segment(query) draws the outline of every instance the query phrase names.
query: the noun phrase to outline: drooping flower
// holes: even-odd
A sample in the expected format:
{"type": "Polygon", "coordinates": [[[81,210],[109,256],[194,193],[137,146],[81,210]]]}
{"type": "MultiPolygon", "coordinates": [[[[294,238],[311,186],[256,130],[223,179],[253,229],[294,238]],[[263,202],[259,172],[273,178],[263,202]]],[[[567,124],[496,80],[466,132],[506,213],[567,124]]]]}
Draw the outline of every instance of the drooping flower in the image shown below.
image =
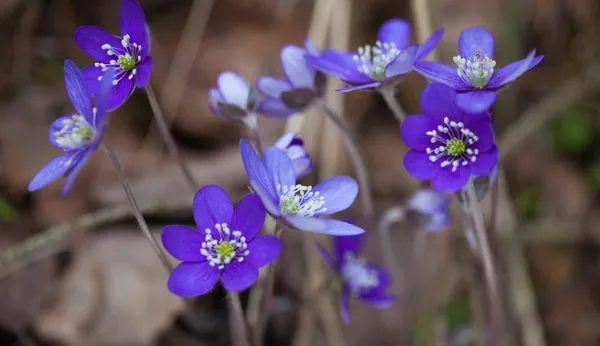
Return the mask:
{"type": "Polygon", "coordinates": [[[451,216],[449,208],[450,200],[448,196],[435,190],[426,188],[416,191],[406,204],[409,209],[417,212],[426,217],[423,227],[424,231],[440,231],[449,227],[451,223],[451,216]]]}
{"type": "Polygon", "coordinates": [[[282,150],[289,158],[291,160],[296,178],[299,179],[312,171],[312,160],[309,154],[304,147],[304,141],[299,137],[297,132],[289,132],[280,137],[274,144],[274,146],[282,150]]]}
{"type": "Polygon", "coordinates": [[[367,45],[358,49],[358,54],[351,52],[340,51],[329,49],[324,50],[319,56],[306,55],[306,59],[317,69],[328,75],[338,78],[350,86],[338,90],[338,91],[367,90],[373,90],[386,86],[390,87],[398,83],[404,75],[412,71],[414,63],[426,57],[435,47],[443,35],[443,29],[438,30],[419,47],[417,44],[408,45],[411,27],[409,23],[400,19],[391,19],[382,24],[379,30],[377,42],[374,46],[367,45]]]}
{"type": "Polygon", "coordinates": [[[424,90],[421,96],[421,104],[423,115],[410,115],[401,125],[401,136],[405,143],[411,148],[404,157],[404,165],[409,174],[420,180],[432,180],[432,188],[442,192],[454,192],[465,186],[471,176],[479,176],[489,174],[498,161],[498,151],[489,113],[468,114],[459,109],[456,104],[457,92],[448,86],[437,83],[430,83],[424,90]]]}
{"type": "Polygon", "coordinates": [[[543,59],[543,55],[535,57],[535,49],[531,51],[526,58],[509,64],[498,70],[494,58],[494,36],[482,27],[472,27],[463,30],[458,41],[458,55],[453,58],[457,68],[438,62],[420,62],[415,65],[415,70],[431,81],[442,83],[451,87],[458,91],[457,104],[463,110],[470,113],[480,113],[488,110],[496,99],[496,92],[510,83],[527,71],[535,66],[543,59]]]}
{"type": "Polygon", "coordinates": [[[340,310],[343,320],[348,324],[350,323],[349,306],[349,297],[351,296],[360,300],[369,305],[380,308],[387,307],[395,301],[395,297],[386,292],[391,283],[391,279],[388,273],[377,265],[370,263],[359,257],[359,254],[362,249],[364,241],[364,234],[359,235],[345,236],[335,236],[333,241],[334,245],[334,254],[333,258],[321,245],[316,244],[316,249],[325,262],[336,272],[342,282],[340,310]]]}
{"type": "Polygon", "coordinates": [[[120,8],[120,32],[121,36],[117,37],[102,28],[91,26],[80,26],[75,33],[75,40],[78,46],[97,62],[87,66],[82,71],[86,84],[91,93],[95,94],[105,71],[114,69],[114,75],[112,79],[113,87],[107,101],[107,110],[114,110],[123,104],[136,88],[143,88],[149,81],[153,64],[152,59],[149,55],[150,51],[150,36],[142,9],[136,0],[122,0],[120,8]]]}
{"type": "Polygon", "coordinates": [[[218,186],[210,185],[202,188],[196,193],[193,203],[193,212],[197,230],[192,228],[180,225],[171,225],[164,228],[161,235],[162,242],[166,250],[175,258],[182,261],[171,273],[167,285],[172,294],[184,297],[188,297],[206,294],[220,279],[224,288],[233,292],[243,291],[252,285],[258,278],[258,269],[272,262],[280,253],[282,246],[281,242],[277,237],[269,235],[257,236],[263,225],[266,213],[258,195],[250,194],[241,199],[235,208],[224,190],[218,186]]]}
{"type": "Polygon", "coordinates": [[[319,72],[307,62],[304,55],[319,56],[320,53],[316,46],[308,39],[305,39],[305,49],[294,45],[288,45],[281,50],[281,63],[286,79],[267,76],[259,77],[256,82],[257,89],[267,98],[259,104],[259,113],[272,117],[283,118],[304,110],[317,97],[322,96],[325,79],[323,74],[319,72]]]}
{"type": "Polygon", "coordinates": [[[226,71],[219,74],[217,81],[217,87],[212,87],[209,91],[209,106],[211,110],[215,115],[236,121],[240,121],[253,129],[256,125],[256,109],[258,106],[258,96],[249,82],[235,73],[230,71],[226,71]]]}
{"type": "Polygon", "coordinates": [[[293,165],[289,157],[279,148],[272,146],[265,150],[262,161],[247,140],[241,139],[240,144],[241,157],[252,188],[261,199],[270,215],[299,230],[316,232],[337,235],[347,235],[363,233],[362,229],[354,225],[339,220],[319,218],[319,216],[328,215],[347,209],[354,201],[358,192],[358,185],[354,179],[346,176],[338,176],[327,179],[313,187],[297,184],[293,165]]]}
{"type": "Polygon", "coordinates": [[[101,143],[105,128],[106,102],[112,86],[110,80],[114,72],[109,70],[104,73],[103,77],[110,78],[100,84],[96,97],[96,107],[92,107],[92,97],[85,84],[83,76],[77,66],[71,60],[66,60],[64,64],[64,80],[67,93],[76,113],[72,115],[59,118],[50,125],[48,140],[55,146],[65,153],[53,159],[40,170],[29,184],[28,189],[31,192],[42,188],[60,176],[65,176],[67,179],[62,191],[63,195],[67,194],[78,172],[88,159],[101,143]]]}

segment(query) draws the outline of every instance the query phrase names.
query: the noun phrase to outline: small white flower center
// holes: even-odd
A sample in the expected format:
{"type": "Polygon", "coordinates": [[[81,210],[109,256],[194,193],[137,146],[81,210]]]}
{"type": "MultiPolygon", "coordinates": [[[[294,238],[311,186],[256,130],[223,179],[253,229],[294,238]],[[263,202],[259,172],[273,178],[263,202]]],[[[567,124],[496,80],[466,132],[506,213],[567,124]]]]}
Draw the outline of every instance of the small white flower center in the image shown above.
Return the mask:
{"type": "Polygon", "coordinates": [[[328,209],[324,207],[326,201],[319,191],[313,192],[312,190],[312,186],[306,186],[298,184],[298,185],[289,186],[285,185],[277,185],[277,192],[280,198],[280,205],[279,205],[281,213],[285,215],[295,215],[307,217],[314,216],[316,212],[324,212],[328,209]]]}
{"type": "Polygon", "coordinates": [[[363,260],[355,257],[352,252],[346,252],[344,255],[344,261],[341,270],[341,275],[343,280],[354,295],[358,295],[370,289],[379,286],[379,279],[376,270],[368,267],[367,263],[363,260]]]}
{"type": "Polygon", "coordinates": [[[475,56],[471,58],[464,58],[459,55],[455,56],[453,59],[457,67],[457,73],[465,83],[478,88],[482,88],[486,86],[494,72],[494,68],[497,63],[486,54],[482,58],[479,50],[477,50],[475,56]]]}
{"type": "MultiPolygon", "coordinates": [[[[121,47],[114,47],[108,44],[104,44],[100,47],[106,51],[107,55],[116,58],[111,60],[108,64],[99,62],[95,62],[95,66],[101,68],[103,72],[111,68],[117,69],[112,84],[117,85],[120,80],[126,76],[129,80],[133,79],[137,72],[136,66],[141,60],[140,51],[141,53],[142,46],[135,43],[130,42],[130,37],[127,33],[121,40],[121,47]]],[[[97,79],[102,81],[102,75],[97,79]]]]}
{"type": "Polygon", "coordinates": [[[391,62],[400,54],[401,50],[397,48],[395,42],[385,42],[377,41],[375,46],[366,45],[358,48],[358,54],[354,55],[353,58],[357,65],[358,71],[376,80],[381,81],[385,80],[385,67],[391,62]]]}
{"type": "Polygon", "coordinates": [[[444,126],[440,125],[435,129],[425,133],[431,137],[430,142],[433,144],[439,143],[438,147],[430,147],[426,149],[427,153],[431,162],[441,161],[440,166],[443,168],[448,166],[452,166],[452,172],[456,171],[460,165],[465,166],[471,162],[475,162],[479,153],[479,149],[472,149],[471,146],[478,141],[477,135],[470,130],[464,127],[463,122],[458,122],[450,121],[448,117],[444,117],[444,126]]]}
{"type": "Polygon", "coordinates": [[[87,145],[93,141],[96,133],[94,128],[87,122],[83,116],[75,114],[70,117],[65,117],[61,122],[61,126],[60,130],[53,132],[52,135],[57,144],[64,148],[72,150],[81,148],[87,145]]]}
{"type": "Polygon", "coordinates": [[[213,238],[211,229],[206,229],[205,232],[206,233],[205,240],[201,245],[200,253],[205,256],[211,266],[216,266],[220,269],[223,269],[227,263],[228,264],[235,260],[242,263],[244,259],[250,252],[247,248],[248,246],[247,241],[240,231],[237,230],[231,231],[226,223],[218,223],[213,227],[218,233],[218,239],[213,238]]]}

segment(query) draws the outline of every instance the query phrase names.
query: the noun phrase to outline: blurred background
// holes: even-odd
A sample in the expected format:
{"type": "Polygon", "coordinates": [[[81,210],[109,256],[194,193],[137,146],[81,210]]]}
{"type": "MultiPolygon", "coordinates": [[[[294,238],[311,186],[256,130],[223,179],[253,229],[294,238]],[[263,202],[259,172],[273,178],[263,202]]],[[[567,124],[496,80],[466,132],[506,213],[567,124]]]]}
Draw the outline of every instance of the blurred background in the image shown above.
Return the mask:
{"type": "MultiPolygon", "coordinates": [[[[221,71],[232,70],[253,82],[260,75],[282,76],[278,51],[289,42],[301,45],[307,34],[320,46],[351,50],[374,42],[379,25],[388,18],[399,17],[413,22],[413,42],[422,42],[431,30],[447,29],[434,57],[449,64],[456,53],[456,41],[463,28],[480,24],[496,35],[496,61],[501,66],[525,56],[533,47],[546,58],[500,94],[492,112],[503,164],[495,190],[497,213],[492,219],[489,195],[482,205],[490,228],[503,289],[506,345],[541,346],[600,345],[600,152],[594,151],[600,143],[600,68],[599,63],[600,3],[596,0],[367,0],[140,0],[153,36],[154,69],[151,81],[181,149],[200,185],[217,184],[239,197],[248,189],[238,150],[239,137],[248,135],[243,127],[216,117],[209,112],[207,93],[221,71]]],[[[127,200],[105,154],[98,152],[82,170],[68,196],[60,196],[61,181],[32,194],[26,187],[37,171],[59,152],[47,140],[48,124],[72,111],[63,84],[63,60],[69,58],[82,67],[93,61],[74,44],[73,33],[79,25],[97,25],[117,33],[119,0],[0,0],[0,250],[26,253],[16,257],[4,252],[0,265],[0,345],[190,345],[229,345],[226,303],[220,288],[186,306],[166,290],[166,273],[129,215],[127,200]],[[25,251],[18,245],[36,235],[25,251]]],[[[324,283],[331,274],[312,249],[311,240],[298,232],[284,233],[284,251],[278,262],[276,293],[266,337],[266,345],[482,345],[487,305],[481,270],[463,239],[457,203],[453,201],[454,226],[450,231],[417,237],[411,225],[397,225],[391,238],[398,261],[393,289],[400,300],[389,309],[379,310],[352,301],[352,324],[345,327],[338,316],[336,291],[324,283]]],[[[173,159],[165,151],[144,92],[136,91],[127,104],[111,114],[108,139],[121,161],[154,231],[158,232],[166,223],[192,224],[191,203],[193,194],[173,159]]],[[[398,124],[379,95],[359,92],[344,94],[330,92],[327,99],[349,122],[368,166],[378,214],[403,202],[422,185],[403,171],[402,158],[407,149],[399,137],[398,124]]],[[[313,181],[337,174],[353,174],[336,131],[317,111],[308,111],[301,125],[297,115],[290,126],[300,130],[316,164],[313,181]]],[[[419,95],[427,81],[414,72],[398,88],[397,98],[408,114],[419,113],[419,95]]],[[[259,123],[263,143],[271,144],[284,130],[286,121],[260,118],[259,123]]],[[[382,262],[376,232],[368,232],[366,258],[382,262]]],[[[327,245],[330,238],[310,236],[327,245]]]]}

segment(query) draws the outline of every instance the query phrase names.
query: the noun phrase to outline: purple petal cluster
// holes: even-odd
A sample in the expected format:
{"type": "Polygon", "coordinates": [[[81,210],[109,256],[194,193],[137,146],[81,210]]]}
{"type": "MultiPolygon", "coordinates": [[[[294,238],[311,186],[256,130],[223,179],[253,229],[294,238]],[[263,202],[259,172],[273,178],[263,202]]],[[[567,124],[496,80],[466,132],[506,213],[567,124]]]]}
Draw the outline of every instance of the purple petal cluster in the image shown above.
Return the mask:
{"type": "Polygon", "coordinates": [[[280,137],[274,144],[274,146],[282,150],[289,158],[291,160],[296,178],[299,179],[311,172],[312,168],[312,160],[309,154],[304,147],[304,142],[298,135],[296,132],[289,132],[280,137]]]}
{"type": "Polygon", "coordinates": [[[104,72],[108,70],[114,70],[114,75],[111,79],[114,86],[107,98],[106,106],[109,111],[117,108],[125,103],[136,87],[143,88],[149,81],[153,64],[152,59],[149,55],[150,51],[150,36],[142,9],[136,0],[123,0],[120,9],[120,37],[116,37],[106,30],[93,26],[80,26],[75,33],[75,40],[78,46],[96,61],[82,70],[86,84],[91,93],[95,95],[104,72]]]}
{"type": "Polygon", "coordinates": [[[426,221],[423,227],[424,231],[441,231],[447,229],[451,223],[451,216],[449,208],[450,200],[448,196],[435,190],[425,188],[417,191],[407,202],[407,208],[417,212],[426,217],[426,221]]]}
{"type": "Polygon", "coordinates": [[[271,216],[297,229],[304,231],[310,231],[335,235],[349,235],[363,233],[362,229],[352,224],[332,219],[323,219],[319,216],[332,214],[347,209],[354,201],[358,193],[358,185],[354,179],[346,176],[338,176],[327,179],[313,187],[297,184],[293,163],[287,155],[280,149],[274,146],[266,148],[262,161],[247,140],[241,139],[240,144],[241,157],[253,191],[259,196],[271,216]]]}
{"type": "Polygon", "coordinates": [[[375,307],[387,307],[395,301],[395,297],[386,292],[392,280],[386,271],[374,264],[365,261],[358,256],[362,249],[364,240],[364,235],[345,236],[334,236],[334,255],[333,257],[323,248],[318,244],[315,245],[320,255],[324,260],[337,274],[342,282],[340,311],[343,319],[347,324],[350,323],[349,304],[349,297],[352,296],[366,303],[375,307]]]}
{"type": "Polygon", "coordinates": [[[209,91],[209,106],[211,110],[215,115],[232,120],[245,122],[250,127],[255,127],[255,114],[257,106],[257,96],[250,83],[236,73],[230,71],[226,71],[219,74],[217,81],[217,87],[212,87],[209,91]]]}
{"type": "Polygon", "coordinates": [[[434,82],[442,83],[451,87],[458,91],[457,104],[463,110],[470,113],[480,113],[488,110],[495,101],[496,97],[496,92],[510,83],[527,71],[535,66],[542,60],[543,56],[535,56],[535,49],[531,51],[526,58],[509,64],[498,70],[494,58],[494,46],[495,40],[492,34],[480,27],[470,27],[461,33],[458,43],[458,55],[453,58],[457,68],[437,62],[419,62],[415,64],[415,69],[426,78],[434,82]]]}
{"type": "Polygon", "coordinates": [[[240,292],[251,286],[258,279],[258,269],[272,262],[280,253],[282,246],[281,242],[277,237],[269,235],[257,236],[262,227],[266,214],[265,209],[259,197],[253,194],[246,195],[235,208],[224,190],[218,186],[210,185],[199,190],[195,196],[193,204],[194,219],[198,230],[189,227],[177,225],[166,226],[162,232],[162,242],[166,250],[175,258],[182,261],[171,273],[167,285],[172,293],[179,296],[188,297],[206,294],[220,279],[224,288],[233,292],[240,292]]]}
{"type": "Polygon", "coordinates": [[[75,114],[59,118],[50,125],[48,137],[51,143],[65,153],[53,159],[40,170],[29,184],[28,189],[31,192],[42,188],[56,179],[60,176],[65,176],[67,179],[62,191],[63,195],[67,194],[78,172],[88,159],[101,143],[105,127],[105,117],[107,109],[106,105],[112,85],[110,81],[114,73],[111,69],[103,74],[104,80],[98,88],[96,96],[96,107],[93,107],[91,94],[87,88],[82,74],[75,64],[67,59],[64,64],[64,80],[68,96],[76,112],[75,114]]]}
{"type": "Polygon", "coordinates": [[[413,64],[425,58],[436,46],[443,34],[443,29],[436,32],[424,42],[422,46],[415,44],[409,45],[411,27],[409,23],[400,19],[390,19],[382,24],[379,30],[376,44],[372,46],[367,45],[358,49],[358,53],[325,49],[319,56],[307,55],[306,59],[317,69],[328,75],[338,78],[350,86],[337,90],[341,91],[364,90],[374,90],[384,86],[392,86],[398,83],[401,77],[413,70],[413,64]]]}
{"type": "Polygon", "coordinates": [[[322,94],[322,89],[324,82],[323,76],[313,67],[308,62],[305,58],[306,55],[317,57],[321,54],[318,49],[309,39],[305,39],[305,49],[294,45],[288,45],[281,50],[281,64],[286,78],[284,79],[269,76],[259,77],[256,82],[257,89],[267,98],[261,102],[259,106],[259,112],[264,115],[277,118],[285,118],[304,109],[309,106],[314,99],[322,94]]]}
{"type": "Polygon", "coordinates": [[[425,88],[421,96],[421,104],[423,115],[414,115],[408,116],[401,126],[401,136],[406,144],[411,148],[404,157],[404,165],[409,174],[420,180],[431,180],[433,189],[444,192],[455,192],[465,186],[471,176],[475,177],[489,174],[496,165],[498,160],[498,151],[489,113],[468,114],[456,106],[457,91],[441,83],[432,83],[425,88]]]}

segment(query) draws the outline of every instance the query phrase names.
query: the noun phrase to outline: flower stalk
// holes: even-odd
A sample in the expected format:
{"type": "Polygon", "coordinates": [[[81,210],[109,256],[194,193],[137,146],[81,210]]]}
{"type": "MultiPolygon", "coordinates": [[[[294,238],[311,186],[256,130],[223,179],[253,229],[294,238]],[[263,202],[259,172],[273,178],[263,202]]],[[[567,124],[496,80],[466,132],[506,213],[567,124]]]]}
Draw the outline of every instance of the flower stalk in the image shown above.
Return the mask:
{"type": "Polygon", "coordinates": [[[243,311],[238,293],[228,292],[229,301],[230,323],[230,327],[231,341],[234,346],[249,346],[248,335],[246,324],[244,317],[243,311]]]}
{"type": "Polygon", "coordinates": [[[405,113],[396,99],[394,93],[394,88],[380,88],[379,91],[386,103],[388,107],[392,112],[395,117],[401,125],[406,117],[405,113]]]}

